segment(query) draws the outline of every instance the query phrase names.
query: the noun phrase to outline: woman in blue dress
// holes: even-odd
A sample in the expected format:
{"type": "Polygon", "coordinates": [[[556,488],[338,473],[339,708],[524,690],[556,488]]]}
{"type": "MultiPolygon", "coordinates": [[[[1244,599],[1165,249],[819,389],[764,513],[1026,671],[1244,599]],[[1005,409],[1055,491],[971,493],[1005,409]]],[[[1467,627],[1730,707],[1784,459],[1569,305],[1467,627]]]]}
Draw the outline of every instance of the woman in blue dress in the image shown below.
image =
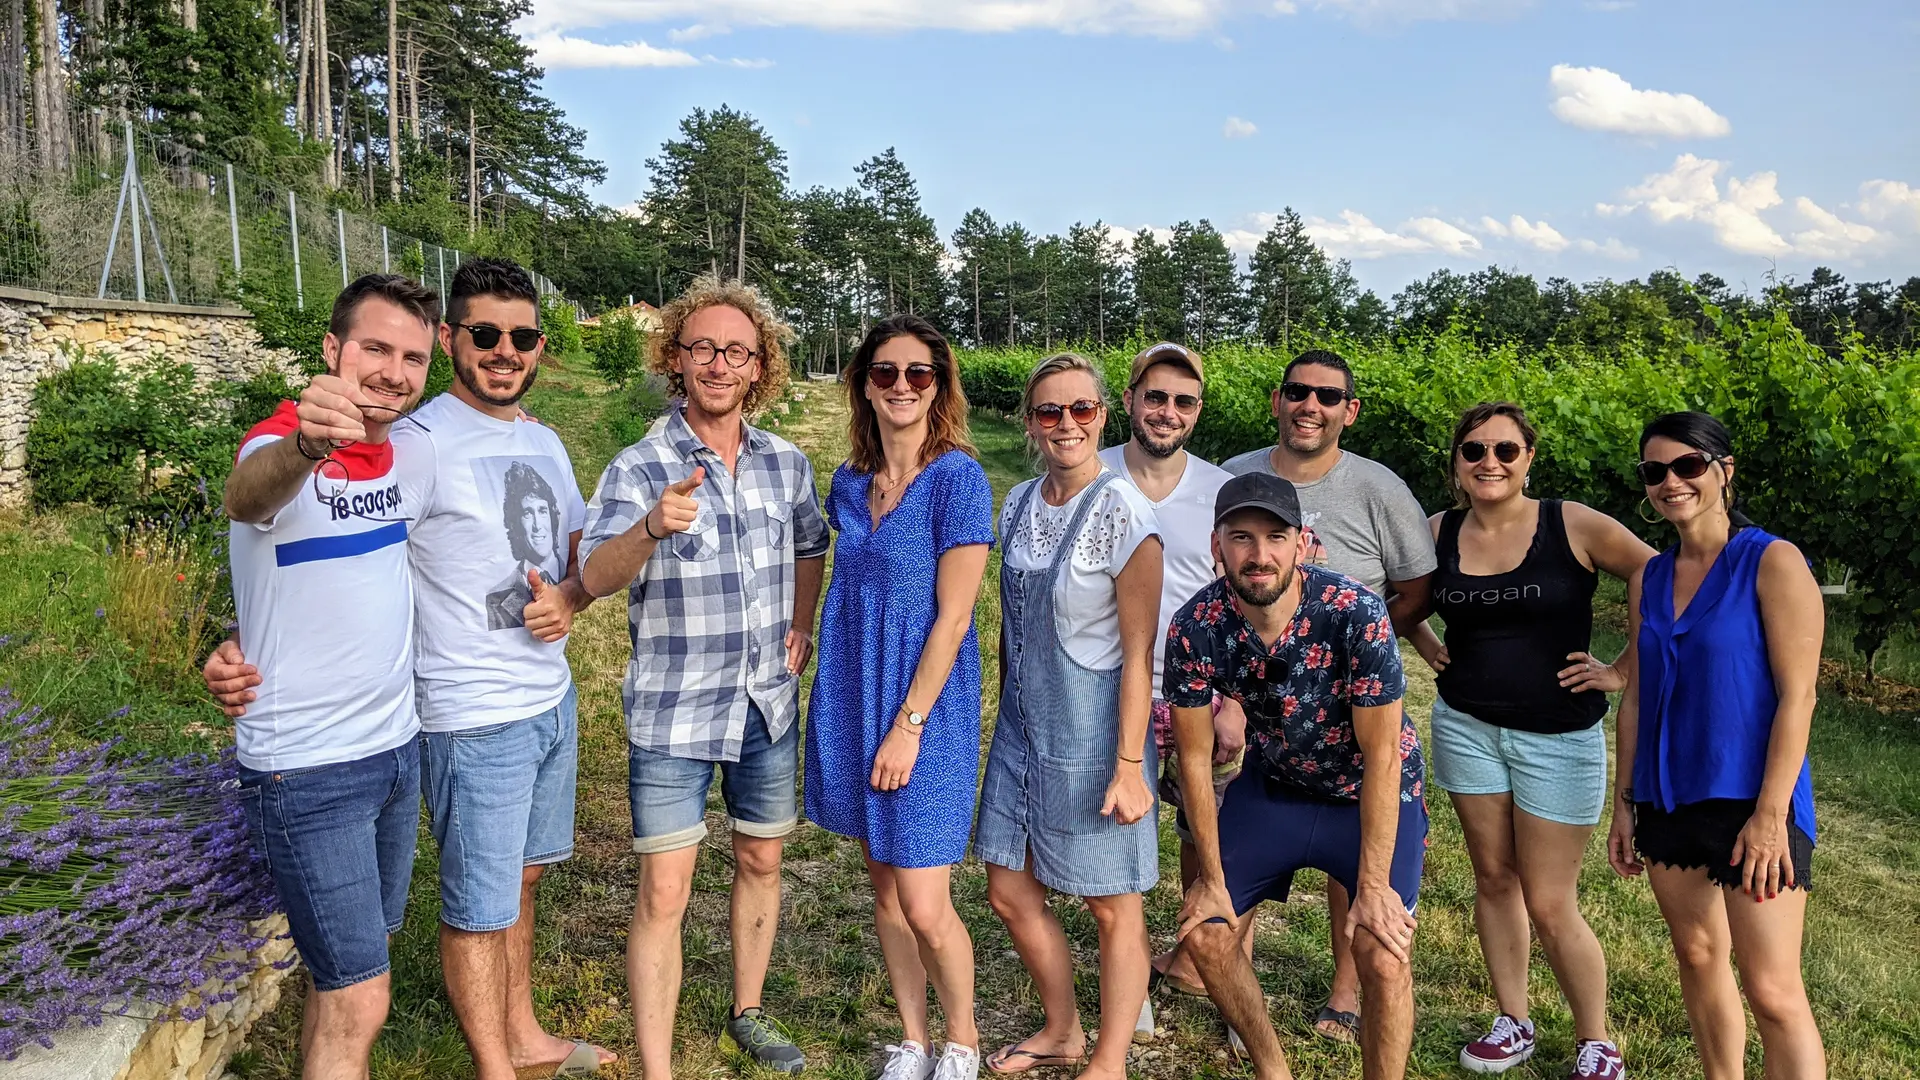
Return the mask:
{"type": "Polygon", "coordinates": [[[1742,993],[1756,1018],[1768,1077],[1818,1080],[1826,1075],[1824,1052],[1802,979],[1801,951],[1816,825],[1807,749],[1824,627],[1823,600],[1804,556],[1791,544],[1761,530],[1733,508],[1734,458],[1728,431],[1710,415],[1685,411],[1656,418],[1643,432],[1638,470],[1649,503],[1679,534],[1679,544],[1654,557],[1629,584],[1630,644],[1638,653],[1617,716],[1618,789],[1608,843],[1609,862],[1625,877],[1647,870],[1672,939],[1684,1000],[1706,1080],[1737,1080],[1743,1075],[1746,1030],[1742,993]]]}
{"type": "Polygon", "coordinates": [[[903,314],[880,321],[865,338],[846,375],[851,410],[849,459],[833,475],[826,514],[837,535],[806,727],[805,799],[808,818],[829,831],[861,841],[875,895],[876,928],[903,1026],[903,1042],[889,1049],[882,1080],[975,1080],[979,1066],[972,941],[951,900],[950,869],[964,858],[971,833],[981,742],[981,669],[973,612],[993,538],[991,490],[967,436],[967,405],[948,343],[927,320],[903,314]],[[945,1052],[934,1058],[927,1024],[929,980],[947,1018],[945,1052]]]}

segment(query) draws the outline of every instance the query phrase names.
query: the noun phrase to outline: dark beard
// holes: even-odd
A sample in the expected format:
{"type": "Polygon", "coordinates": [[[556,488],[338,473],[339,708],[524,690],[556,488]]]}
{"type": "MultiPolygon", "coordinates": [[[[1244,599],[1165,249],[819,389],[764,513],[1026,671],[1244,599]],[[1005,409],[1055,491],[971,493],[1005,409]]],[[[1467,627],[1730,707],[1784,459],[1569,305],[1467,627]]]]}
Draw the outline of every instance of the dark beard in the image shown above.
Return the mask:
{"type": "MultiPolygon", "coordinates": [[[[1298,565],[1289,567],[1276,575],[1276,584],[1270,588],[1259,589],[1243,584],[1238,575],[1230,572],[1226,576],[1229,586],[1242,602],[1251,606],[1264,608],[1269,607],[1281,600],[1293,586],[1298,565]]],[[[1239,574],[1243,575],[1256,570],[1265,570],[1269,567],[1256,564],[1241,567],[1239,574]]]]}
{"type": "Polygon", "coordinates": [[[1147,428],[1140,420],[1134,419],[1130,425],[1134,440],[1147,455],[1159,459],[1168,459],[1185,447],[1192,436],[1191,431],[1167,441],[1162,441],[1147,428]]]}
{"type": "Polygon", "coordinates": [[[527,365],[525,369],[525,378],[517,392],[506,396],[494,396],[484,389],[477,374],[478,363],[471,368],[451,358],[458,380],[479,400],[493,406],[505,406],[517,404],[535,384],[538,371],[538,363],[527,365]]]}

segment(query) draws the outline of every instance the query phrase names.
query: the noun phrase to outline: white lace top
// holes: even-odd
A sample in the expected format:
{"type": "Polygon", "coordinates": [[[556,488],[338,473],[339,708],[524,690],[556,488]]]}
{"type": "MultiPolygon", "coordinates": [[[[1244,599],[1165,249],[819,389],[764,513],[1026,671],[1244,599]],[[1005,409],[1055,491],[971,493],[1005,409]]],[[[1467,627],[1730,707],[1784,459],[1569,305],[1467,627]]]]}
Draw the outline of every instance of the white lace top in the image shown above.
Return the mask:
{"type": "Polygon", "coordinates": [[[1045,569],[1062,543],[1073,543],[1073,551],[1055,587],[1056,629],[1072,660],[1091,670],[1110,670],[1122,664],[1115,580],[1144,539],[1160,535],[1160,529],[1150,502],[1123,476],[1104,488],[1076,538],[1065,537],[1066,528],[1086,495],[1085,489],[1060,507],[1049,506],[1040,492],[1036,492],[1023,521],[1011,520],[1027,488],[1040,480],[1026,481],[1012,489],[1002,505],[999,524],[1003,561],[1017,571],[1045,569]]]}

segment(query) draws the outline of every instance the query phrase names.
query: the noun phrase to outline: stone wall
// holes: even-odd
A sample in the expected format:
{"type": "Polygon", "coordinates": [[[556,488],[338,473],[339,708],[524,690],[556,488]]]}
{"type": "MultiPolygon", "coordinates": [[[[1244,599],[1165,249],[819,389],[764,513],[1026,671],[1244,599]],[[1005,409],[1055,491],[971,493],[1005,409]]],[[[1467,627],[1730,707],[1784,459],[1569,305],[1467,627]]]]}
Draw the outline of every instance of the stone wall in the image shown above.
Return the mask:
{"type": "Polygon", "coordinates": [[[131,372],[157,360],[190,363],[201,381],[245,379],[264,367],[277,366],[291,373],[296,369],[291,355],[263,346],[253,328],[251,315],[241,308],[204,308],[59,296],[0,286],[0,507],[19,506],[26,502],[25,447],[34,385],[47,374],[67,364],[76,347],[90,355],[114,356],[131,372]]]}
{"type": "Polygon", "coordinates": [[[51,1050],[32,1044],[13,1062],[0,1063],[0,1075],[10,1080],[217,1080],[255,1022],[278,1005],[282,983],[295,968],[276,967],[294,954],[283,915],[275,915],[254,928],[266,940],[250,954],[252,973],[244,982],[218,989],[235,995],[230,1000],[211,1005],[203,1017],[191,1021],[110,1016],[99,1026],[74,1026],[57,1037],[51,1050]]]}

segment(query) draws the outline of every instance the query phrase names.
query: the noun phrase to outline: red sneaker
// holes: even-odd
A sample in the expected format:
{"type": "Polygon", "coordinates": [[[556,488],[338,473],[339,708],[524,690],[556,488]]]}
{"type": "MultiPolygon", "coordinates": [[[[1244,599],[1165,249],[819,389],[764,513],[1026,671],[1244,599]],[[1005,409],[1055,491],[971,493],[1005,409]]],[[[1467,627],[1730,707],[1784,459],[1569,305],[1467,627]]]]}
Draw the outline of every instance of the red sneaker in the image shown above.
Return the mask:
{"type": "Polygon", "coordinates": [[[1581,1040],[1577,1046],[1576,1061],[1573,1069],[1568,1075],[1568,1080],[1624,1080],[1626,1073],[1622,1056],[1616,1045],[1610,1041],[1598,1040],[1581,1040]]]}
{"type": "Polygon", "coordinates": [[[1489,1033],[1463,1049],[1459,1059],[1463,1068],[1470,1072],[1482,1074],[1497,1074],[1523,1063],[1532,1057],[1536,1050],[1534,1023],[1530,1020],[1519,1020],[1502,1013],[1496,1018],[1489,1033]]]}

